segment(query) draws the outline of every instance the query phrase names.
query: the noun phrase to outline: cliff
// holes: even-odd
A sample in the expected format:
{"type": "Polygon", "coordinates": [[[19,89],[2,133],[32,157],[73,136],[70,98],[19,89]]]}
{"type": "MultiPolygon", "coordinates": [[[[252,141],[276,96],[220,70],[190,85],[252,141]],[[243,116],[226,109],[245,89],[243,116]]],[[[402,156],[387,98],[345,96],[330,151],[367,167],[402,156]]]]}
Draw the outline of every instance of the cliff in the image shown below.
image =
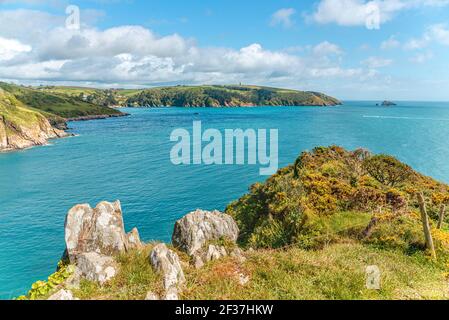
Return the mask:
{"type": "Polygon", "coordinates": [[[386,155],[374,155],[362,149],[351,151],[334,146],[317,148],[310,152],[304,152],[295,163],[281,170],[265,182],[253,185],[247,194],[227,207],[225,213],[197,210],[186,215],[175,223],[171,245],[160,243],[141,243],[137,229],[126,234],[120,202],[101,202],[93,209],[88,205],[77,205],[68,212],[65,225],[67,250],[57,272],[44,281],[36,282],[28,294],[19,299],[145,300],[197,300],[336,299],[405,299],[449,299],[447,284],[449,249],[449,236],[448,219],[444,217],[445,207],[449,202],[449,186],[422,175],[396,159],[386,155]],[[425,206],[436,253],[435,258],[427,251],[420,205],[425,206]],[[425,204],[418,203],[416,193],[421,193],[426,200],[425,204]]]}
{"type": "Polygon", "coordinates": [[[64,91],[53,91],[45,88],[48,87],[29,87],[21,86],[0,82],[0,88],[14,96],[19,101],[27,107],[35,109],[45,115],[48,119],[56,124],[61,124],[67,119],[74,119],[90,117],[94,118],[100,116],[104,118],[111,116],[124,116],[124,114],[118,110],[109,107],[105,105],[99,104],[93,101],[85,101],[79,97],[68,94],[64,91]]]}
{"type": "Polygon", "coordinates": [[[54,128],[50,123],[45,116],[38,112],[30,109],[25,106],[12,95],[6,92],[0,88],[0,151],[8,151],[27,148],[34,146],[46,144],[49,139],[57,138],[67,136],[64,131],[54,128]]]}

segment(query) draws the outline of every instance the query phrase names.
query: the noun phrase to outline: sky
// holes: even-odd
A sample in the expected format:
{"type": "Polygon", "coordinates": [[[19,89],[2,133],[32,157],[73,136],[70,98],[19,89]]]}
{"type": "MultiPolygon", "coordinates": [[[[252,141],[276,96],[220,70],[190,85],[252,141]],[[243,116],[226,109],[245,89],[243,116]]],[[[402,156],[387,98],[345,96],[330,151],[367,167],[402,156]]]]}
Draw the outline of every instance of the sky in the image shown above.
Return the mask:
{"type": "Polygon", "coordinates": [[[256,0],[71,0],[0,0],[0,80],[32,85],[47,84],[74,85],[102,87],[146,87],[185,84],[253,84],[323,92],[344,100],[404,100],[449,101],[449,0],[256,0]]]}

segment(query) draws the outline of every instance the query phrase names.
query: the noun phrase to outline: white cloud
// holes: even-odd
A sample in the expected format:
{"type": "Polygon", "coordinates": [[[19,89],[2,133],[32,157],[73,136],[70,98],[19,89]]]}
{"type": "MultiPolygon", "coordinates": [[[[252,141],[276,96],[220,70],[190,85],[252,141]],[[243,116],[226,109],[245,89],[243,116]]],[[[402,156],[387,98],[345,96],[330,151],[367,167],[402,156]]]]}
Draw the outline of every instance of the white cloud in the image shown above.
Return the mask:
{"type": "Polygon", "coordinates": [[[383,50],[387,50],[396,48],[400,47],[401,43],[397,40],[396,40],[394,36],[391,36],[390,38],[385,41],[384,40],[381,44],[381,49],[383,50]]]}
{"type": "Polygon", "coordinates": [[[332,54],[339,55],[343,53],[343,51],[338,45],[331,43],[327,41],[324,41],[314,47],[313,47],[312,51],[317,55],[321,56],[328,55],[332,54]]]}
{"type": "Polygon", "coordinates": [[[429,36],[437,42],[443,45],[449,45],[449,28],[444,24],[437,24],[429,27],[428,32],[428,36],[429,36]]]}
{"type": "Polygon", "coordinates": [[[415,38],[408,41],[403,47],[407,50],[417,50],[425,48],[433,42],[440,44],[440,45],[449,46],[449,29],[446,24],[436,24],[428,27],[425,32],[421,38],[415,38]]]}
{"type": "Polygon", "coordinates": [[[10,60],[22,53],[30,52],[32,50],[31,46],[23,44],[20,42],[16,40],[12,39],[8,39],[0,37],[0,61],[10,60]]]}
{"type": "Polygon", "coordinates": [[[390,66],[393,62],[393,60],[379,57],[369,57],[369,58],[363,61],[362,60],[362,64],[367,66],[368,68],[372,69],[376,69],[385,67],[390,66]]]}
{"type": "Polygon", "coordinates": [[[343,26],[365,26],[377,19],[380,24],[384,23],[390,20],[399,12],[406,9],[419,8],[429,6],[444,6],[449,4],[449,0],[373,0],[369,1],[363,0],[321,0],[318,5],[316,11],[308,16],[311,20],[321,24],[334,23],[343,26]]]}
{"type": "Polygon", "coordinates": [[[296,12],[296,10],[292,8],[284,8],[277,11],[272,15],[270,23],[271,26],[281,25],[285,28],[289,28],[293,26],[294,24],[292,17],[296,12]]]}
{"type": "Polygon", "coordinates": [[[419,53],[409,59],[410,62],[421,64],[424,63],[433,58],[433,53],[430,51],[426,51],[428,52],[420,53],[419,53]]]}
{"type": "Polygon", "coordinates": [[[315,81],[329,81],[334,78],[354,79],[358,82],[371,78],[376,75],[373,71],[365,68],[345,68],[341,66],[344,51],[336,44],[325,41],[314,46],[306,46],[302,48],[287,48],[283,50],[268,50],[258,43],[253,43],[241,48],[201,47],[192,39],[188,39],[176,34],[161,36],[146,28],[139,26],[120,26],[103,30],[84,24],[80,30],[69,30],[64,27],[64,21],[61,17],[43,12],[27,10],[0,11],[0,46],[2,47],[0,63],[0,79],[19,80],[23,82],[72,83],[87,83],[99,85],[132,86],[167,83],[235,83],[239,82],[300,87],[307,85],[311,89],[320,87],[314,85],[315,81]],[[18,22],[25,17],[25,23],[18,22]],[[14,28],[9,27],[13,21],[14,28]]]}

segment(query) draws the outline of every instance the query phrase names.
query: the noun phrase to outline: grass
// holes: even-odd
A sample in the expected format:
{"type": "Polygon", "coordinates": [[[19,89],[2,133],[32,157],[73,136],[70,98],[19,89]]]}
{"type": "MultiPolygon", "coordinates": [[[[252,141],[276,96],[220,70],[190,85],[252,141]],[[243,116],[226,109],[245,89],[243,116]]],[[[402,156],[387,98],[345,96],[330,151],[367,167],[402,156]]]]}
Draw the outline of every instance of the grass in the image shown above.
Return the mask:
{"type": "MultiPolygon", "coordinates": [[[[263,299],[276,300],[386,300],[449,299],[448,289],[444,266],[435,263],[422,253],[411,255],[405,255],[400,251],[379,249],[368,245],[362,245],[349,240],[345,243],[332,244],[320,250],[305,250],[293,247],[285,250],[257,250],[247,254],[247,260],[242,262],[230,257],[209,263],[199,271],[188,265],[188,258],[184,255],[180,254],[187,282],[181,294],[181,299],[194,300],[259,300],[263,299]],[[377,265],[381,271],[381,290],[366,289],[366,266],[377,265]],[[245,286],[238,281],[240,276],[249,277],[250,281],[245,286]]],[[[83,281],[79,289],[73,293],[80,299],[93,300],[143,300],[149,290],[162,296],[162,278],[152,270],[148,256],[154,245],[150,244],[142,250],[128,253],[117,258],[120,268],[118,276],[103,287],[93,282],[83,281]]]]}
{"type": "Polygon", "coordinates": [[[14,95],[16,99],[28,107],[40,111],[50,119],[56,116],[67,118],[73,118],[94,115],[113,115],[120,114],[120,111],[107,107],[91,103],[84,101],[73,95],[68,94],[64,91],[47,92],[43,89],[39,89],[8,84],[0,82],[0,88],[14,95]]]}
{"type": "Polygon", "coordinates": [[[448,299],[447,282],[442,269],[428,261],[423,255],[405,256],[400,252],[381,250],[354,243],[332,244],[322,250],[310,251],[294,248],[279,251],[267,250],[259,250],[250,255],[246,263],[240,264],[231,258],[212,263],[203,270],[188,273],[189,288],[183,294],[184,299],[219,299],[244,300],[248,299],[293,300],[347,300],[382,299],[448,299]],[[377,265],[382,273],[382,283],[381,290],[367,290],[365,268],[370,265],[377,265]],[[251,279],[247,286],[240,286],[237,275],[241,273],[247,275],[251,279]]]}
{"type": "Polygon", "coordinates": [[[120,266],[120,272],[115,278],[103,286],[87,280],[83,280],[80,285],[80,289],[73,291],[78,298],[86,300],[143,300],[149,290],[158,293],[162,293],[162,281],[159,275],[154,272],[149,261],[149,254],[154,245],[149,245],[141,250],[135,250],[129,253],[120,255],[116,260],[120,266]]]}

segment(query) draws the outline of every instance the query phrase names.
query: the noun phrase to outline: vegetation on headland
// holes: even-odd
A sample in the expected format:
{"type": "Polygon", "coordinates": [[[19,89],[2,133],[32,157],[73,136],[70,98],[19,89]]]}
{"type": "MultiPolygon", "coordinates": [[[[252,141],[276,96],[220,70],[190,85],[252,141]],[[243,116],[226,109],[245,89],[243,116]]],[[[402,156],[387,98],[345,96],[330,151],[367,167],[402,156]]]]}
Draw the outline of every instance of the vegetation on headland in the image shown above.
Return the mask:
{"type": "Polygon", "coordinates": [[[182,86],[148,89],[144,90],[139,93],[134,93],[127,101],[127,106],[145,106],[149,107],[166,106],[191,107],[215,107],[224,106],[228,107],[249,106],[332,106],[342,104],[336,99],[321,93],[300,91],[256,86],[224,86],[212,85],[210,86],[182,86]]]}
{"type": "Polygon", "coordinates": [[[50,120],[59,121],[62,119],[69,119],[88,116],[113,115],[121,115],[120,111],[101,104],[82,100],[79,97],[67,94],[63,91],[59,92],[50,92],[37,88],[14,85],[0,82],[0,88],[14,95],[16,99],[23,103],[25,105],[36,110],[42,111],[50,120]]]}
{"type": "MultiPolygon", "coordinates": [[[[230,256],[210,263],[198,270],[191,266],[188,255],[173,248],[181,259],[187,282],[181,295],[181,299],[449,299],[448,285],[449,273],[449,226],[447,217],[439,230],[436,223],[442,205],[449,203],[449,186],[421,174],[391,156],[374,155],[362,149],[351,151],[334,146],[317,148],[310,152],[304,152],[294,164],[282,169],[264,183],[256,183],[245,196],[229,205],[226,212],[234,217],[240,228],[239,245],[246,249],[246,262],[230,256]],[[416,198],[418,191],[425,195],[437,256],[434,260],[426,249],[422,223],[416,198]],[[368,266],[377,266],[381,273],[381,285],[378,291],[366,287],[368,266]],[[244,283],[240,281],[242,275],[250,280],[244,283]]],[[[161,277],[149,266],[148,255],[155,244],[151,243],[142,248],[115,257],[120,266],[118,275],[105,285],[83,280],[78,289],[72,290],[79,299],[119,299],[142,300],[149,290],[159,294],[162,290],[161,277]]],[[[48,294],[36,298],[46,298],[48,294]]]]}
{"type": "Polygon", "coordinates": [[[0,88],[0,152],[26,148],[37,145],[41,145],[46,143],[48,139],[57,138],[67,135],[62,131],[52,127],[45,114],[27,107],[23,103],[18,100],[11,94],[0,88]]]}
{"type": "Polygon", "coordinates": [[[182,86],[162,87],[146,89],[100,89],[76,87],[46,86],[36,87],[35,90],[41,93],[56,95],[64,95],[84,102],[106,107],[222,107],[257,106],[331,106],[341,104],[339,100],[321,93],[255,86],[230,85],[226,86],[214,85],[207,85],[203,86],[182,86]]]}

